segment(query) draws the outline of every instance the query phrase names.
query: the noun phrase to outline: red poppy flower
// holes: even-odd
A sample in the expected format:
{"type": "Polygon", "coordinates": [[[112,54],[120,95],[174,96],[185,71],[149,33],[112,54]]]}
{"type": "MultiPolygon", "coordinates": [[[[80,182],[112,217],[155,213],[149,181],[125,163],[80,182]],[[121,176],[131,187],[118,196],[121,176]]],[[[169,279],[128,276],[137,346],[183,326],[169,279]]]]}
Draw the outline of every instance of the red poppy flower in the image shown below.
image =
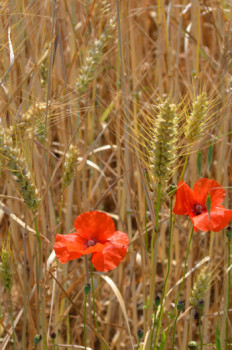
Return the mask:
{"type": "Polygon", "coordinates": [[[182,180],[178,185],[176,195],[176,200],[173,212],[178,215],[188,215],[192,221],[195,231],[197,231],[197,228],[203,231],[212,231],[217,232],[227,226],[230,221],[232,217],[232,210],[227,209],[221,205],[225,197],[225,191],[216,181],[205,178],[197,180],[192,191],[187,184],[182,180]],[[210,216],[207,209],[206,201],[209,194],[211,199],[211,203],[210,216]]]}
{"type": "Polygon", "coordinates": [[[57,258],[61,263],[65,263],[70,260],[77,259],[84,255],[92,254],[92,262],[97,271],[108,271],[117,267],[126,255],[129,242],[127,234],[119,231],[115,231],[115,226],[113,221],[110,216],[102,212],[96,211],[90,211],[82,214],[77,217],[74,224],[77,233],[73,233],[65,235],[56,234],[54,248],[57,258]]]}

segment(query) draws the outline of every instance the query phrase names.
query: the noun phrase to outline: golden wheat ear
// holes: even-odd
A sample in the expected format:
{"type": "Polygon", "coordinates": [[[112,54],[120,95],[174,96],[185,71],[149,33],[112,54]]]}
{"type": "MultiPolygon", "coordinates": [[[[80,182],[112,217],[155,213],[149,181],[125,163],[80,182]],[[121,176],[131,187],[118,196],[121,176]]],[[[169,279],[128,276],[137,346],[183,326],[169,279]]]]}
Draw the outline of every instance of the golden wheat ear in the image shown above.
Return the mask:
{"type": "Polygon", "coordinates": [[[187,118],[186,122],[185,135],[190,145],[196,141],[200,138],[205,122],[209,103],[205,92],[203,92],[203,93],[199,95],[193,100],[192,107],[192,111],[190,115],[187,118]]]}
{"type": "Polygon", "coordinates": [[[172,174],[173,170],[173,166],[177,158],[178,125],[179,118],[177,112],[177,106],[171,102],[170,98],[167,98],[166,100],[158,105],[159,112],[156,118],[153,119],[153,123],[151,131],[152,135],[151,139],[150,160],[150,168],[152,176],[152,181],[156,184],[162,184],[162,192],[165,191],[167,182],[172,174]]]}
{"type": "Polygon", "coordinates": [[[199,305],[199,301],[203,300],[210,286],[212,275],[211,271],[206,268],[203,268],[198,275],[195,283],[194,283],[192,291],[190,300],[190,304],[195,307],[196,307],[199,305]]]}

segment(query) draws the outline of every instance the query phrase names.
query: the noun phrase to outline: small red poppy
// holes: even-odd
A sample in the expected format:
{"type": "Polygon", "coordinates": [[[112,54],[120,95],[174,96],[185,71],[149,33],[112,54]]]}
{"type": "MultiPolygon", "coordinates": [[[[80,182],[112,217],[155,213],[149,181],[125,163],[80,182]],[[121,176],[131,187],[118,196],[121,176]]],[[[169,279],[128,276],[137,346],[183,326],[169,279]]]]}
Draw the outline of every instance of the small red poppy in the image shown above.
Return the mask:
{"type": "Polygon", "coordinates": [[[89,211],[78,216],[75,220],[74,224],[76,232],[71,234],[63,235],[60,234],[56,235],[54,248],[57,258],[61,263],[65,263],[70,260],[77,259],[84,255],[92,254],[92,262],[97,271],[108,271],[117,267],[126,255],[129,242],[128,235],[125,233],[119,231],[115,231],[115,226],[112,218],[103,212],[95,211],[89,211]]]}
{"type": "Polygon", "coordinates": [[[193,190],[182,180],[178,185],[176,195],[176,200],[173,212],[178,215],[188,215],[192,222],[194,227],[194,231],[197,231],[197,228],[203,231],[212,231],[217,232],[227,226],[230,221],[232,217],[232,210],[227,209],[221,205],[225,197],[225,191],[216,181],[205,178],[200,178],[195,184],[193,190]],[[209,194],[211,199],[211,203],[210,216],[207,209],[206,201],[209,194]]]}

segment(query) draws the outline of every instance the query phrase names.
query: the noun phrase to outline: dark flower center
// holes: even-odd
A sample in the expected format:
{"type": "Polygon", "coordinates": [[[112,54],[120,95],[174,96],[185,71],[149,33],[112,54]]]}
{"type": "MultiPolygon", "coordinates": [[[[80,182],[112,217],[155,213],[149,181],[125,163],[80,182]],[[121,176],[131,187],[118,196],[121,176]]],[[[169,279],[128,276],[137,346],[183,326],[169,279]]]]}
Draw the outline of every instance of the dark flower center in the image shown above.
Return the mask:
{"type": "Polygon", "coordinates": [[[85,249],[89,249],[87,248],[92,247],[96,245],[96,243],[98,243],[96,239],[91,237],[91,239],[90,240],[86,240],[84,243],[84,244],[85,249]]]}
{"type": "Polygon", "coordinates": [[[192,210],[193,214],[197,216],[202,214],[203,213],[207,212],[207,209],[205,205],[199,203],[195,203],[192,208],[192,210]]]}
{"type": "Polygon", "coordinates": [[[88,244],[88,247],[93,246],[97,243],[96,242],[95,240],[89,240],[87,244],[88,244]]]}

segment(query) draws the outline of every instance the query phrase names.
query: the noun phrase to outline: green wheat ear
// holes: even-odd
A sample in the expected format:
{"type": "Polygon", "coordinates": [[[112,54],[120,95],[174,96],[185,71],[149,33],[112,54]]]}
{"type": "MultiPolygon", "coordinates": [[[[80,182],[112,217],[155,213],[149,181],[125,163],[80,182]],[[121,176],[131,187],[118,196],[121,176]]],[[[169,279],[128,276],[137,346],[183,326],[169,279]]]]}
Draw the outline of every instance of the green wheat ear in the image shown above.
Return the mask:
{"type": "Polygon", "coordinates": [[[13,176],[18,184],[20,192],[23,198],[26,205],[34,214],[37,212],[40,202],[37,188],[36,188],[32,178],[31,173],[28,168],[26,160],[20,152],[19,148],[15,147],[13,140],[9,131],[9,129],[2,129],[0,132],[0,154],[8,161],[7,166],[13,176]]]}
{"type": "Polygon", "coordinates": [[[89,51],[87,56],[81,68],[80,73],[77,79],[77,91],[80,93],[84,93],[90,84],[93,80],[100,61],[103,55],[103,50],[104,48],[108,43],[112,37],[113,32],[116,26],[115,23],[115,19],[111,18],[107,24],[105,29],[98,40],[96,38],[93,45],[93,46],[89,51]]]}
{"type": "Polygon", "coordinates": [[[33,138],[33,135],[37,136],[40,142],[44,142],[45,126],[45,114],[47,107],[46,103],[41,102],[37,102],[29,108],[27,112],[23,114],[21,120],[9,128],[9,132],[15,145],[17,138],[19,134],[22,139],[26,136],[31,139],[33,138]]]}
{"type": "Polygon", "coordinates": [[[161,184],[162,188],[162,192],[164,192],[168,181],[172,174],[173,170],[173,166],[177,158],[178,125],[179,118],[177,112],[177,106],[173,103],[171,103],[171,99],[167,98],[164,102],[159,104],[158,107],[159,112],[156,118],[154,119],[151,131],[151,147],[149,160],[152,177],[152,181],[157,185],[157,183],[161,184]]]}
{"type": "Polygon", "coordinates": [[[185,135],[189,143],[190,144],[199,139],[203,130],[204,124],[205,124],[205,120],[209,103],[205,92],[203,92],[203,93],[197,96],[193,101],[191,114],[188,116],[186,122],[185,135]]]}
{"type": "Polygon", "coordinates": [[[0,272],[0,276],[2,284],[8,294],[10,295],[13,283],[13,278],[12,259],[12,255],[10,249],[5,249],[3,248],[1,253],[0,272]]]}
{"type": "Polygon", "coordinates": [[[68,150],[65,155],[65,157],[63,169],[63,176],[62,183],[63,189],[70,185],[77,171],[78,160],[79,150],[77,146],[71,144],[68,150]]]}
{"type": "Polygon", "coordinates": [[[195,307],[197,307],[200,300],[203,300],[205,295],[208,290],[210,286],[211,280],[211,271],[207,270],[207,268],[203,268],[198,275],[195,283],[194,283],[192,291],[190,300],[190,304],[195,307]]]}

